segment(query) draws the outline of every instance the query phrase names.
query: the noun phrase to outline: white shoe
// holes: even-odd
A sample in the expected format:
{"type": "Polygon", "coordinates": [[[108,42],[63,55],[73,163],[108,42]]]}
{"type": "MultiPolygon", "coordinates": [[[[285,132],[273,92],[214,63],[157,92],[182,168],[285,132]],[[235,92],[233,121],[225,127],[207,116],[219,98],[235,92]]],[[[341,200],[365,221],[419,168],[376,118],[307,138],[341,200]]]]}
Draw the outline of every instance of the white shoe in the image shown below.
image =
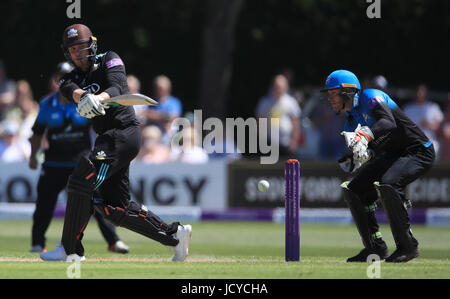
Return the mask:
{"type": "Polygon", "coordinates": [[[172,257],[172,261],[176,262],[179,261],[184,261],[188,255],[188,248],[191,237],[192,232],[192,228],[191,225],[183,225],[185,226],[180,225],[178,228],[175,238],[179,240],[179,242],[174,248],[175,254],[173,258],[172,257]]]}
{"type": "Polygon", "coordinates": [[[119,240],[108,248],[109,251],[118,253],[127,254],[129,251],[129,247],[123,242],[119,240]]]}
{"type": "Polygon", "coordinates": [[[84,256],[80,256],[76,254],[72,254],[68,256],[67,255],[64,248],[62,244],[61,244],[52,251],[46,252],[42,252],[40,255],[41,259],[45,261],[66,261],[68,262],[85,261],[85,257],[84,256]]]}

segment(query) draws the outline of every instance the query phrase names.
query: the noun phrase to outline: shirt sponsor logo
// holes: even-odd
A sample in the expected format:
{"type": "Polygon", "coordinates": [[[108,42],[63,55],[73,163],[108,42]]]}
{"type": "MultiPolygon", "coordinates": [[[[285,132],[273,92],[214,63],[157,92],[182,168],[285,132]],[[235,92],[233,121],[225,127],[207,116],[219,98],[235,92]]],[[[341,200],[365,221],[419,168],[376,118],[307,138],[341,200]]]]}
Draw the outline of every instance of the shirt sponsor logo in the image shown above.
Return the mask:
{"type": "Polygon", "coordinates": [[[106,159],[106,155],[104,151],[101,151],[97,152],[96,158],[100,160],[102,160],[106,159]]]}
{"type": "Polygon", "coordinates": [[[380,103],[380,104],[384,102],[383,98],[380,96],[376,96],[372,98],[369,102],[369,104],[368,102],[370,108],[372,108],[376,106],[376,105],[380,103]]]}
{"type": "Polygon", "coordinates": [[[123,63],[121,59],[119,58],[116,58],[112,59],[106,62],[106,64],[107,68],[111,68],[115,66],[122,65],[123,65],[123,63]]]}
{"type": "Polygon", "coordinates": [[[96,94],[100,89],[100,85],[96,83],[93,83],[87,86],[82,88],[83,90],[91,92],[92,94],[96,94]]]}

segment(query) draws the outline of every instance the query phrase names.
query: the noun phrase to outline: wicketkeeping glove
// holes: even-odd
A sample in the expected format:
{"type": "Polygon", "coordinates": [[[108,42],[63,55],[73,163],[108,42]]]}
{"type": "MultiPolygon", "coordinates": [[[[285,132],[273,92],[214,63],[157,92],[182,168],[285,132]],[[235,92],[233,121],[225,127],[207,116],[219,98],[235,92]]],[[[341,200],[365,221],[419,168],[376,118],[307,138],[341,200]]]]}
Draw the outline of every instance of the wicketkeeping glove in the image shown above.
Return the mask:
{"type": "Polygon", "coordinates": [[[81,98],[77,106],[77,111],[80,115],[89,119],[100,115],[105,115],[105,110],[103,106],[100,101],[103,99],[101,96],[94,95],[89,93],[85,93],[81,98]]]}
{"type": "Polygon", "coordinates": [[[340,134],[344,135],[347,145],[351,149],[353,153],[353,158],[355,162],[357,161],[363,164],[369,160],[372,156],[372,151],[368,149],[369,142],[373,140],[374,136],[372,132],[369,127],[365,126],[361,127],[359,123],[358,126],[354,132],[343,132],[340,134]]]}

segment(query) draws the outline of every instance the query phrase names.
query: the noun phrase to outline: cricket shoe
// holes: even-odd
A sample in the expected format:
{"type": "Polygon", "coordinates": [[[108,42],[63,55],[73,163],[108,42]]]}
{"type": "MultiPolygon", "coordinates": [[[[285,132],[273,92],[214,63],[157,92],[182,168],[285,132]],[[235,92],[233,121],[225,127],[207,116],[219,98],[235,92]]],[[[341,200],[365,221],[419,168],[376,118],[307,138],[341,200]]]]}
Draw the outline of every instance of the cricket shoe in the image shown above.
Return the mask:
{"type": "Polygon", "coordinates": [[[119,240],[120,241],[115,242],[115,243],[108,247],[108,251],[114,252],[117,253],[125,254],[129,253],[129,247],[123,242],[119,240]]]}
{"type": "Polygon", "coordinates": [[[40,245],[36,245],[32,246],[32,247],[29,252],[36,253],[47,252],[46,248],[40,245]]]}
{"type": "Polygon", "coordinates": [[[180,261],[184,261],[188,255],[188,248],[192,233],[192,229],[191,225],[180,225],[177,230],[175,238],[179,240],[179,242],[174,248],[175,254],[171,261],[175,262],[180,261]]]}
{"type": "Polygon", "coordinates": [[[61,244],[52,251],[46,252],[42,252],[40,255],[41,259],[45,261],[65,261],[70,262],[85,261],[85,257],[74,254],[67,255],[64,248],[62,244],[61,244]]]}
{"type": "Polygon", "coordinates": [[[410,250],[404,250],[400,248],[394,251],[394,253],[387,258],[386,258],[385,262],[398,263],[407,262],[419,256],[420,255],[419,248],[415,247],[410,250]]]}
{"type": "Polygon", "coordinates": [[[368,260],[369,256],[373,255],[377,255],[381,261],[387,258],[389,254],[387,246],[384,241],[379,241],[376,245],[376,247],[371,249],[365,248],[358,254],[356,256],[348,258],[346,262],[369,262],[368,260]]]}

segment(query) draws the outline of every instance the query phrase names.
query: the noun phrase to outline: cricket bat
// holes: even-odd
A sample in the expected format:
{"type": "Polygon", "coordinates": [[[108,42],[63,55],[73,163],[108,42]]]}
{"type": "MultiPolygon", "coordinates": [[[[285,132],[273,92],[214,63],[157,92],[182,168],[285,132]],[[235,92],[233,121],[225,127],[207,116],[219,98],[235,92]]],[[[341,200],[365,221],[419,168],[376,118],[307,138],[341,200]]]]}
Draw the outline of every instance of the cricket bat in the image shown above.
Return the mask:
{"type": "Polygon", "coordinates": [[[103,105],[115,107],[120,106],[124,106],[145,105],[149,105],[154,106],[158,105],[158,102],[149,97],[146,96],[141,94],[136,93],[134,94],[129,94],[117,96],[109,99],[102,100],[101,102],[103,105]]]}

